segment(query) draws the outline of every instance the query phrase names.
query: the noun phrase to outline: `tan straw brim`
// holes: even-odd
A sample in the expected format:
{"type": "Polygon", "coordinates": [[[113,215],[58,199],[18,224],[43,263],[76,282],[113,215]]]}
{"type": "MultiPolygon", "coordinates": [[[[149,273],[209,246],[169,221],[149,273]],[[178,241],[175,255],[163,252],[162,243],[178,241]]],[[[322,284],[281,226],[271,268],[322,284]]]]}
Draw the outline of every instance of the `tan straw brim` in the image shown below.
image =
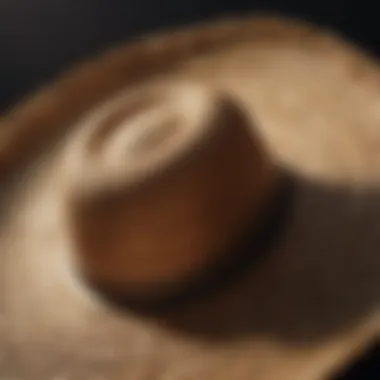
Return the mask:
{"type": "MultiPolygon", "coordinates": [[[[115,49],[75,69],[11,110],[1,119],[0,140],[1,221],[0,230],[0,379],[39,380],[75,379],[86,380],[204,379],[211,380],[319,380],[339,369],[375,339],[379,331],[380,271],[380,192],[380,68],[376,62],[339,38],[309,25],[278,19],[257,17],[253,19],[217,22],[151,37],[115,49]],[[275,186],[277,171],[289,173],[295,184],[295,200],[285,227],[286,234],[269,253],[242,278],[222,292],[178,313],[151,318],[112,307],[87,286],[77,270],[77,259],[83,251],[85,266],[93,262],[91,236],[98,238],[107,224],[95,213],[99,223],[93,229],[73,212],[83,198],[65,195],[85,193],[94,186],[102,191],[104,178],[120,190],[126,184],[118,182],[119,165],[111,164],[98,176],[102,161],[94,166],[93,176],[70,176],[64,158],[76,136],[100,110],[132,92],[164,83],[187,83],[180,91],[179,99],[187,99],[187,84],[198,84],[206,100],[224,94],[228,104],[238,108],[237,116],[228,116],[220,106],[206,123],[209,134],[193,134],[198,156],[187,164],[186,182],[180,165],[155,182],[142,181],[148,196],[137,197],[135,215],[145,213],[137,227],[136,217],[124,221],[142,235],[154,215],[164,216],[167,210],[179,220],[190,221],[179,235],[174,227],[162,229],[162,244],[152,231],[149,249],[138,246],[142,240],[136,239],[131,249],[153,252],[152,247],[181,245],[192,227],[192,242],[201,242],[193,252],[207,252],[211,258],[245,221],[244,210],[254,211],[258,200],[250,194],[260,194],[261,199],[275,186]],[[173,200],[190,188],[187,200],[193,199],[195,206],[173,213],[173,200]],[[206,215],[190,213],[200,205],[210,206],[204,228],[198,228],[206,215]],[[216,177],[220,188],[218,204],[210,194],[216,177]],[[226,119],[230,145],[220,137],[223,123],[226,119]],[[220,176],[220,158],[225,157],[226,176],[220,176]],[[167,191],[153,191],[152,183],[167,185],[167,191]],[[76,240],[71,227],[78,219],[79,233],[76,240]],[[253,182],[245,175],[251,161],[253,182]],[[225,209],[236,204],[236,214],[231,207],[227,219],[225,209]]],[[[184,260],[149,260],[149,271],[137,259],[133,262],[140,271],[129,270],[127,278],[137,286],[152,276],[160,280],[188,266],[202,266],[204,255],[193,256],[188,254],[184,260]]],[[[112,164],[123,147],[114,139],[117,148],[106,150],[112,164]]],[[[101,280],[107,281],[113,276],[126,276],[124,266],[122,271],[102,273],[101,280]]],[[[90,268],[99,275],[107,261],[90,268]]],[[[131,209],[129,194],[123,207],[131,209]]],[[[149,178],[156,179],[156,166],[149,178]]],[[[147,115],[145,104],[139,115],[147,115]]],[[[122,233],[114,235],[121,241],[122,233]]]]}

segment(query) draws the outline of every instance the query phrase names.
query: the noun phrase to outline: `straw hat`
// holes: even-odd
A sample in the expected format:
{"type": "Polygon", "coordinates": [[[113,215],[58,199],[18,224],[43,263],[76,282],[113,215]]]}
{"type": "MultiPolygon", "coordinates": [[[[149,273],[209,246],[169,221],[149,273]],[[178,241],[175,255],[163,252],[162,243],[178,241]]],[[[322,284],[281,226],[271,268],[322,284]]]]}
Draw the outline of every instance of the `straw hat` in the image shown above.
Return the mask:
{"type": "Polygon", "coordinates": [[[166,379],[257,380],[287,379],[298,380],[323,379],[339,370],[375,340],[379,331],[380,271],[380,189],[380,68],[375,61],[341,39],[315,27],[290,20],[258,17],[252,19],[217,22],[153,36],[113,50],[71,71],[13,109],[1,118],[0,143],[1,213],[0,244],[0,378],[26,380],[166,379]]]}

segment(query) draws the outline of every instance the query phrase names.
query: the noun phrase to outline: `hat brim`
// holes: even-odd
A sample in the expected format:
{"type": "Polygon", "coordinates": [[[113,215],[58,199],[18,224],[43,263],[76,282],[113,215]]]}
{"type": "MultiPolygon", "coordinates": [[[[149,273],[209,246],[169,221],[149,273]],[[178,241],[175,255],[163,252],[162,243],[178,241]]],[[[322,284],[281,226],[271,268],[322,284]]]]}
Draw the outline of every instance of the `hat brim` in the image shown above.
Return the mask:
{"type": "Polygon", "coordinates": [[[241,378],[270,379],[286,378],[299,379],[317,378],[337,368],[371,341],[379,331],[380,261],[378,252],[380,212],[378,183],[380,178],[379,133],[380,72],[377,63],[338,38],[311,26],[278,19],[257,18],[253,20],[212,24],[141,41],[118,49],[74,71],[5,115],[0,133],[0,169],[3,211],[0,245],[0,375],[22,379],[51,379],[58,377],[89,379],[103,376],[108,379],[140,378],[164,371],[174,377],[221,379],[241,378]],[[278,165],[295,177],[297,196],[286,238],[261,267],[224,297],[201,306],[172,323],[162,324],[110,309],[79,284],[66,260],[67,244],[55,192],[59,177],[50,163],[51,144],[60,140],[79,116],[119,90],[162,78],[197,80],[229,92],[239,99],[258,126],[258,131],[278,165]],[[39,164],[25,172],[32,161],[39,164]],[[45,164],[35,159],[47,157],[45,164]]]}

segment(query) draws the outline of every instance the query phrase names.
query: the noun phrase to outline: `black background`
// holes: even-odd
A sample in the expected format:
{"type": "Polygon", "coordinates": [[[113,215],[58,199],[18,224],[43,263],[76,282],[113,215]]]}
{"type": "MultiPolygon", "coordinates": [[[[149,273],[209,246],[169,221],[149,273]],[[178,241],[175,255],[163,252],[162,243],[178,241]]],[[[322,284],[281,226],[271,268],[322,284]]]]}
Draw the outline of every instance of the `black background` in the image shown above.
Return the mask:
{"type": "MultiPolygon", "coordinates": [[[[377,55],[380,54],[380,20],[375,1],[311,0],[202,0],[198,3],[192,0],[7,0],[0,0],[0,111],[5,109],[21,97],[43,83],[51,79],[67,66],[90,54],[98,52],[111,44],[160,28],[176,25],[182,25],[216,16],[257,11],[269,11],[306,19],[332,28],[377,55]]],[[[380,380],[380,351],[375,349],[345,375],[344,380],[380,380]]]]}

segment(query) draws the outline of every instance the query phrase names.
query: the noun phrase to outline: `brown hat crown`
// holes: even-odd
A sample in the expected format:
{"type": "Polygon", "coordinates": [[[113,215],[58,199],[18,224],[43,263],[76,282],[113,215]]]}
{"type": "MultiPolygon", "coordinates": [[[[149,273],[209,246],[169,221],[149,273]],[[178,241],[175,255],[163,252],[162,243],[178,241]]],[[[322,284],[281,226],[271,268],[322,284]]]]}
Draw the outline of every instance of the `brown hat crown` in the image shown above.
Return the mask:
{"type": "Polygon", "coordinates": [[[70,225],[80,268],[86,277],[103,286],[141,293],[155,291],[196,271],[216,259],[228,244],[236,238],[254,214],[258,213],[274,182],[275,172],[257,138],[253,135],[250,123],[237,101],[219,92],[197,84],[173,83],[152,85],[127,96],[121,95],[80,122],[74,135],[68,140],[63,161],[68,181],[68,194],[70,225]]]}

